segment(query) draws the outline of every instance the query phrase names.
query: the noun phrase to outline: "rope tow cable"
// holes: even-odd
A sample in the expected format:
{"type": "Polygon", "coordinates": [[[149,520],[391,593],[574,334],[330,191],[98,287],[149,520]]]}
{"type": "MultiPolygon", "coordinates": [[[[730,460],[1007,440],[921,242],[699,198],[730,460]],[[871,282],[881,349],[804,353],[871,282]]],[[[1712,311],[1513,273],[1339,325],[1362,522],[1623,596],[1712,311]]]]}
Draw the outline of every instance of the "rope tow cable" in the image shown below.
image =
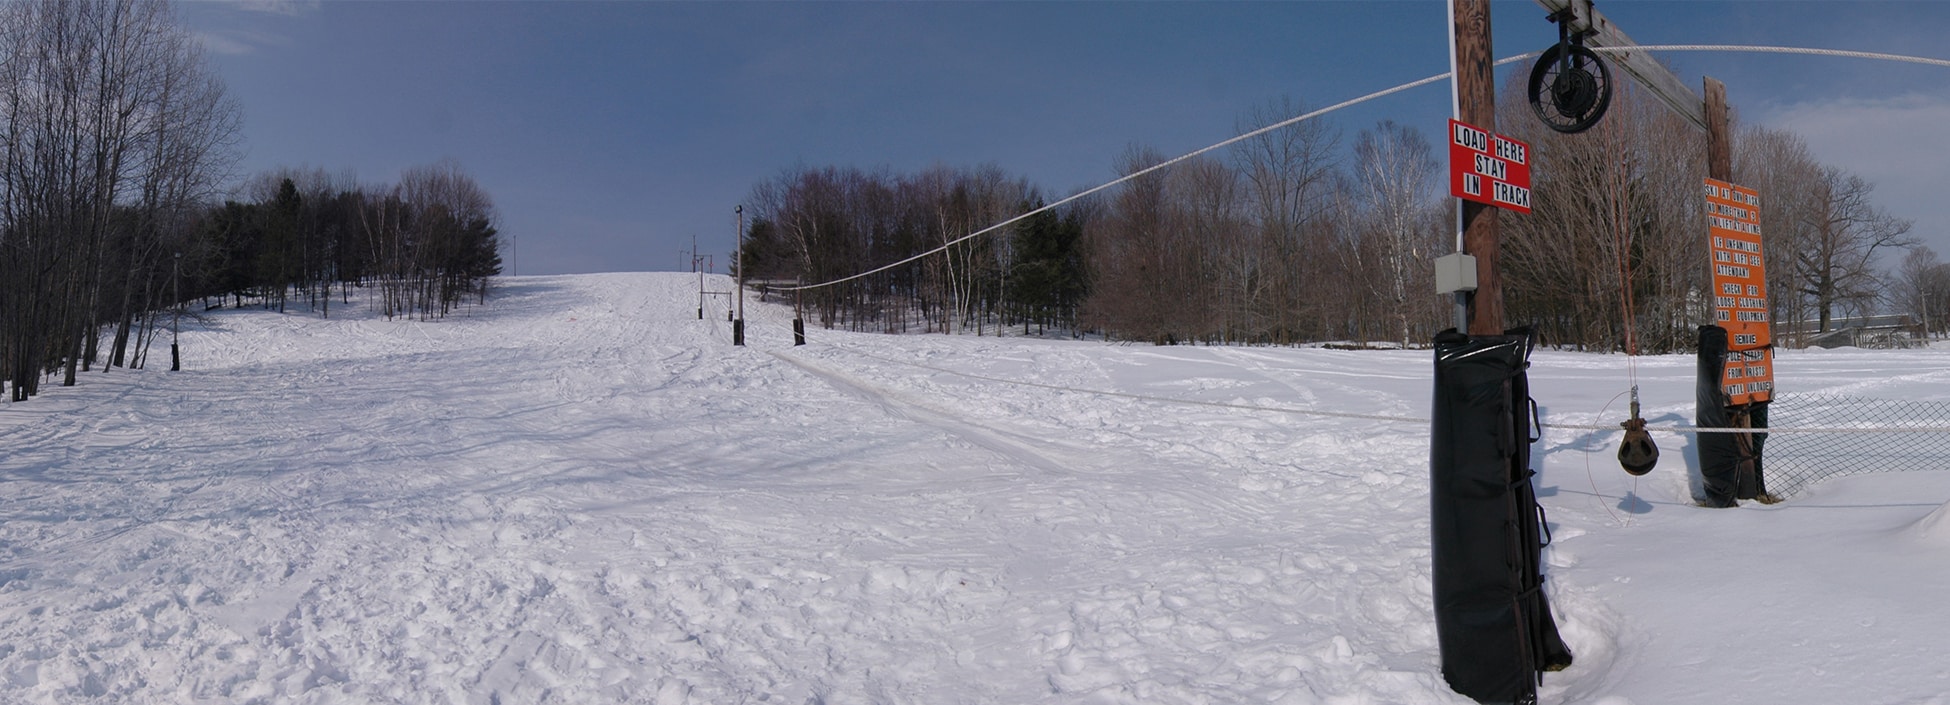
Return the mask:
{"type": "MultiPolygon", "coordinates": [[[[834,347],[843,348],[859,356],[883,362],[976,380],[1010,385],[1153,402],[1239,410],[1397,423],[1432,424],[1431,418],[1376,414],[1363,414],[1240,403],[1207,401],[1074,387],[991,376],[884,357],[846,346],[828,344],[834,347]]],[[[1765,433],[1847,434],[1852,433],[1935,433],[1950,434],[1950,426],[1904,426],[1900,427],[1838,427],[1770,428],[1765,433]]],[[[1678,435],[1708,433],[1754,433],[1753,429],[1707,428],[1684,426],[1646,426],[1642,430],[1678,435]]],[[[1537,424],[1539,429],[1549,430],[1618,432],[1620,424],[1589,424],[1545,422],[1537,424]]],[[[773,356],[784,358],[784,353],[769,351],[773,356]]]]}

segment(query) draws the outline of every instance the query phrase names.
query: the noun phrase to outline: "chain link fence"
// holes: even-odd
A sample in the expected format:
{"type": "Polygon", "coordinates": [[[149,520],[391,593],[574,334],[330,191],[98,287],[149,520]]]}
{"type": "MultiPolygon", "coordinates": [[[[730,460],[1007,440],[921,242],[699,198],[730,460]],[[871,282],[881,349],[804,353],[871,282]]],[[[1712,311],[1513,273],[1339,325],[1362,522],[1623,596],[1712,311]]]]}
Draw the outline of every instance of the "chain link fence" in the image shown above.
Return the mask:
{"type": "Polygon", "coordinates": [[[1825,429],[1861,429],[1818,433],[1776,433],[1768,435],[1763,453],[1763,469],[1767,489],[1778,497],[1789,497],[1819,481],[1842,476],[1881,472],[1900,472],[1950,469],[1950,403],[1893,400],[1812,394],[1784,394],[1776,397],[1769,407],[1769,426],[1778,429],[1816,428],[1825,429]]]}

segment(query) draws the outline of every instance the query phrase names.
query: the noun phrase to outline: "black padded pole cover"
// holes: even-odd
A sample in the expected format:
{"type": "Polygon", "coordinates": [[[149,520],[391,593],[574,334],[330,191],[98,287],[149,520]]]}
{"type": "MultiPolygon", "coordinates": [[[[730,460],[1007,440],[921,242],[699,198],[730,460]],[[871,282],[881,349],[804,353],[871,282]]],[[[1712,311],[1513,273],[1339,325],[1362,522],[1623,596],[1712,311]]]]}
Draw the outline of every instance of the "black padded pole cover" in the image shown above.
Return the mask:
{"type": "Polygon", "coordinates": [[[1531,339],[1526,330],[1503,336],[1469,336],[1447,331],[1437,337],[1431,460],[1433,598],[1443,675],[1455,691],[1483,703],[1535,703],[1538,672],[1565,668],[1572,660],[1558,633],[1542,588],[1540,561],[1545,526],[1530,479],[1529,452],[1534,418],[1525,372],[1531,339]]]}
{"type": "MultiPolygon", "coordinates": [[[[1695,423],[1699,428],[1725,428],[1730,426],[1726,407],[1727,398],[1721,386],[1728,343],[1728,332],[1719,326],[1709,325],[1699,327],[1695,423]]],[[[1706,505],[1716,507],[1729,507],[1735,505],[1737,487],[1736,468],[1739,458],[1734,435],[1721,433],[1701,433],[1696,436],[1706,505]]]]}
{"type": "MultiPolygon", "coordinates": [[[[1706,505],[1712,507],[1734,507],[1739,499],[1754,499],[1766,493],[1762,471],[1762,453],[1766,434],[1699,433],[1696,438],[1706,505]]],[[[1728,353],[1728,332],[1722,327],[1710,325],[1700,327],[1696,395],[1696,425],[1702,428],[1729,428],[1743,425],[1763,430],[1768,424],[1767,402],[1739,407],[1729,407],[1729,398],[1721,386],[1728,353]]]]}

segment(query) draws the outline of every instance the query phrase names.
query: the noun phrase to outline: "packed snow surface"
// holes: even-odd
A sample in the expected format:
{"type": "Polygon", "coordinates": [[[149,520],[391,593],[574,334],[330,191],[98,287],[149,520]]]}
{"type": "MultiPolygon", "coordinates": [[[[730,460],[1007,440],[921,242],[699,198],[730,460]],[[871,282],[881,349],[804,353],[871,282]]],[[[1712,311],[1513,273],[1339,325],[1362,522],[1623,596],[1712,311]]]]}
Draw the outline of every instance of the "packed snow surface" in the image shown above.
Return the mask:
{"type": "MultiPolygon", "coordinates": [[[[370,312],[361,289],[324,319],[309,311],[219,310],[182,331],[185,372],[98,370],[0,414],[0,702],[527,703],[1464,703],[1441,679],[1430,598],[1427,423],[1298,414],[1298,410],[1416,419],[1429,415],[1430,352],[1136,345],[987,335],[883,335],[811,329],[808,346],[792,346],[787,306],[748,298],[749,346],[733,348],[720,297],[698,318],[695,274],[618,274],[504,279],[488,302],[435,322],[387,320],[370,312]]],[[[1692,506],[1690,437],[1656,433],[1666,460],[1644,479],[1617,469],[1614,432],[1552,430],[1535,446],[1554,542],[1546,551],[1548,587],[1576,665],[1544,678],[1544,703],[1949,703],[1950,473],[1871,474],[1817,484],[1782,504],[1715,511],[1692,506]]],[[[1633,367],[1654,427],[1685,425],[1691,416],[1693,359],[1537,352],[1530,377],[1546,423],[1617,423],[1633,367]]],[[[1950,354],[1928,351],[1785,351],[1777,362],[1781,388],[1899,399],[1950,401],[1950,354]]]]}

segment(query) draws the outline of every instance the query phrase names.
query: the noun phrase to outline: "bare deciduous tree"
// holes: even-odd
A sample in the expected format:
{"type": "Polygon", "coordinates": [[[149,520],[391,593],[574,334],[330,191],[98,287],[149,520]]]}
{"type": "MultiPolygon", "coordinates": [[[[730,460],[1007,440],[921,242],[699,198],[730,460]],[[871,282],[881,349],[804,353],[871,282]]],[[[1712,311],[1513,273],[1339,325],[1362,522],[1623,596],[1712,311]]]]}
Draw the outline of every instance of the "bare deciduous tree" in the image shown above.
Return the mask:
{"type": "MultiPolygon", "coordinates": [[[[1268,327],[1279,342],[1289,342],[1318,333],[1335,308],[1323,300],[1320,284],[1329,278],[1325,269],[1329,230],[1327,220],[1332,216],[1340,132],[1329,123],[1315,119],[1243,141],[1231,153],[1248,191],[1268,267],[1270,297],[1256,297],[1255,307],[1273,322],[1268,327]]],[[[1307,112],[1300,102],[1288,97],[1255,107],[1237,126],[1242,133],[1286,120],[1307,112]]]]}
{"type": "Polygon", "coordinates": [[[1399,328],[1401,345],[1409,346],[1415,322],[1426,318],[1428,306],[1418,305],[1425,297],[1415,295],[1427,289],[1421,285],[1434,277],[1430,264],[1441,239],[1440,230],[1431,232],[1429,214],[1433,199],[1430,185],[1437,166],[1428,143],[1418,131],[1390,121],[1384,121],[1371,130],[1364,130],[1356,140],[1354,155],[1367,229],[1378,237],[1380,276],[1371,279],[1382,287],[1399,328]]]}
{"type": "Polygon", "coordinates": [[[1535,324],[1546,342],[1589,349],[1661,352],[1688,348],[1705,309],[1687,303],[1699,301],[1708,276],[1700,186],[1705,173],[1703,142],[1639,89],[1621,84],[1605,120],[1588,132],[1566,135],[1547,130],[1530,114],[1521,97],[1510,93],[1500,130],[1530,144],[1534,211],[1528,216],[1503,218],[1502,257],[1507,312],[1512,321],[1535,324]]]}
{"type": "Polygon", "coordinates": [[[1950,264],[1939,261],[1938,256],[1930,247],[1916,246],[1907,253],[1898,268],[1892,290],[1894,305],[1914,315],[1926,338],[1940,336],[1946,327],[1945,316],[1950,316],[1950,264]]]}
{"type": "Polygon", "coordinates": [[[1827,332],[1836,307],[1848,307],[1859,314],[1873,304],[1881,290],[1881,280],[1874,263],[1879,250],[1912,246],[1916,242],[1909,234],[1912,222],[1891,216],[1873,204],[1869,197],[1874,187],[1858,176],[1825,166],[1816,180],[1806,208],[1800,212],[1809,220],[1805,233],[1808,237],[1793,250],[1793,262],[1801,283],[1801,293],[1809,298],[1817,316],[1818,332],[1827,332]]]}
{"type": "Polygon", "coordinates": [[[126,354],[155,319],[145,313],[167,305],[168,265],[184,245],[198,207],[231,159],[238,114],[187,33],[175,24],[169,5],[153,0],[70,2],[39,0],[0,5],[0,324],[0,367],[17,401],[36,393],[40,374],[63,367],[65,386],[97,359],[103,325],[116,327],[108,365],[141,361],[126,354]]]}
{"type": "Polygon", "coordinates": [[[1784,131],[1755,126],[1740,130],[1735,153],[1736,180],[1761,194],[1761,226],[1771,312],[1775,337],[1784,345],[1804,345],[1797,332],[1805,328],[1814,310],[1804,292],[1803,269],[1796,265],[1797,252],[1814,239],[1811,226],[1818,219],[1806,212],[1813,204],[1805,195],[1812,193],[1822,168],[1800,137],[1784,131]]]}

